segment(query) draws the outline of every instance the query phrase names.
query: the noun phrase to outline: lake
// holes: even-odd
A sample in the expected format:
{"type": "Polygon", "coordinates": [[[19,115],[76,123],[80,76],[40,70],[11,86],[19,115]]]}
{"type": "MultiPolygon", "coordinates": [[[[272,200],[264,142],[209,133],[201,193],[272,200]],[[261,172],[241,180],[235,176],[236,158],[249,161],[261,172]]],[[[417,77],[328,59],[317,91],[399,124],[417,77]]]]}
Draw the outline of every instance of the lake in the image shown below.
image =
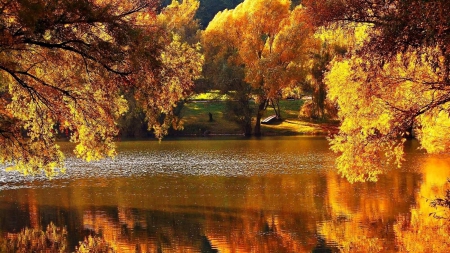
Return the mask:
{"type": "MultiPolygon", "coordinates": [[[[445,190],[450,187],[446,180],[450,177],[450,155],[431,156],[418,149],[416,141],[408,141],[406,147],[406,160],[401,168],[392,168],[376,182],[350,184],[336,172],[334,165],[335,154],[330,151],[327,140],[322,137],[267,137],[259,139],[210,139],[204,138],[155,141],[132,141],[119,143],[117,158],[87,163],[70,156],[67,160],[67,172],[51,180],[42,176],[24,177],[14,172],[0,172],[0,252],[13,248],[30,247],[38,243],[72,253],[81,243],[117,252],[445,252],[450,248],[450,227],[446,218],[447,209],[429,206],[432,199],[445,196],[445,190]],[[30,238],[31,242],[23,242],[23,238],[30,238]]],[[[62,147],[68,149],[67,143],[62,147]]]]}

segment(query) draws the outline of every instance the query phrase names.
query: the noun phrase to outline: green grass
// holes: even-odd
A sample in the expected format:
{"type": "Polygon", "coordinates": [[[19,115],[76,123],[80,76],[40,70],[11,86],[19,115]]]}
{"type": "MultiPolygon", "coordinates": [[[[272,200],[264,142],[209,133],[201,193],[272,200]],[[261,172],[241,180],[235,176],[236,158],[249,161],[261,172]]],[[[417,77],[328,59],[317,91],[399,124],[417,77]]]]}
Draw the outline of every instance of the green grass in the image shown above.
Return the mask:
{"type": "Polygon", "coordinates": [[[222,101],[227,99],[227,95],[222,94],[218,91],[211,91],[209,92],[197,94],[194,95],[189,98],[192,101],[197,101],[214,100],[220,100],[222,101]]]}
{"type": "MultiPolygon", "coordinates": [[[[299,111],[304,102],[303,100],[280,100],[279,102],[281,113],[281,117],[284,119],[289,119],[298,118],[299,111]]],[[[265,116],[269,116],[275,114],[274,110],[272,106],[268,106],[266,112],[265,111],[265,116]]]]}
{"type": "MultiPolygon", "coordinates": [[[[201,102],[192,102],[186,103],[182,111],[182,119],[184,123],[184,130],[179,134],[186,135],[202,135],[206,130],[213,134],[242,134],[243,132],[237,124],[228,120],[224,114],[226,110],[226,102],[223,100],[206,100],[201,102]],[[213,121],[209,123],[209,111],[213,116],[213,121]]],[[[266,125],[262,125],[262,131],[264,135],[318,135],[327,134],[336,130],[335,125],[326,122],[318,123],[300,120],[298,116],[299,111],[304,101],[302,100],[280,100],[281,117],[283,121],[266,125]]],[[[273,109],[270,105],[265,112],[264,117],[275,114],[273,109]]]]}
{"type": "Polygon", "coordinates": [[[194,102],[186,103],[182,111],[182,119],[184,123],[184,131],[180,134],[193,135],[202,135],[206,130],[214,134],[238,134],[241,132],[239,126],[235,123],[226,119],[224,116],[224,113],[226,109],[226,101],[208,101],[206,102],[194,102]],[[209,113],[213,114],[213,120],[211,123],[209,120],[209,113]]]}

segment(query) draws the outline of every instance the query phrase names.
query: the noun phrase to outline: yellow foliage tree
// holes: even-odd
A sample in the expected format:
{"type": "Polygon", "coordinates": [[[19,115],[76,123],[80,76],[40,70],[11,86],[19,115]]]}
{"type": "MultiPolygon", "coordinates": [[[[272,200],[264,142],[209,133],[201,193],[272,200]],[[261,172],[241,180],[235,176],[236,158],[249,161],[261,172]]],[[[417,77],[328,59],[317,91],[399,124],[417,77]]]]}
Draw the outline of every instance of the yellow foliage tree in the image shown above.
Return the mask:
{"type": "Polygon", "coordinates": [[[24,174],[33,174],[43,171],[49,176],[64,168],[64,156],[56,143],[58,132],[65,132],[76,145],[74,151],[77,156],[89,161],[115,155],[114,139],[118,132],[116,121],[127,109],[127,101],[120,95],[123,91],[131,88],[138,90],[150,127],[155,129],[158,137],[165,133],[172,110],[177,100],[187,95],[192,85],[192,79],[200,72],[201,60],[197,45],[191,46],[180,41],[178,36],[157,20],[155,0],[130,0],[126,1],[108,0],[16,1],[0,2],[0,162],[24,174]],[[168,114],[167,120],[159,121],[161,113],[168,114]]]}
{"type": "Polygon", "coordinates": [[[337,162],[339,171],[351,181],[376,180],[378,174],[382,173],[390,163],[400,165],[403,155],[403,140],[411,132],[416,133],[424,149],[431,153],[446,152],[450,149],[448,137],[449,116],[448,105],[450,98],[449,86],[450,82],[450,33],[449,20],[450,2],[443,0],[412,0],[396,1],[374,0],[369,1],[361,0],[348,1],[334,0],[306,0],[302,2],[308,7],[316,25],[332,26],[336,25],[351,26],[356,23],[369,27],[363,44],[353,50],[343,61],[335,60],[331,65],[331,70],[326,78],[331,98],[338,102],[342,124],[340,132],[331,142],[332,149],[341,154],[337,162]]]}
{"type": "Polygon", "coordinates": [[[200,77],[204,60],[203,56],[200,52],[200,46],[199,39],[196,33],[199,27],[198,23],[194,18],[199,5],[199,0],[183,0],[180,4],[177,0],[173,0],[157,17],[157,26],[162,27],[166,36],[162,36],[162,43],[163,47],[158,58],[161,64],[156,76],[157,82],[143,82],[140,87],[136,90],[136,97],[142,106],[146,115],[149,129],[154,131],[157,138],[161,139],[168,134],[168,130],[171,126],[175,129],[183,129],[174,113],[174,109],[180,101],[184,100],[192,94],[194,84],[194,80],[200,77]],[[162,107],[161,104],[166,105],[162,107]]]}
{"type": "Polygon", "coordinates": [[[252,86],[257,96],[258,107],[254,135],[261,135],[260,123],[264,110],[269,99],[278,98],[282,89],[296,84],[307,75],[309,64],[308,52],[318,44],[312,35],[313,30],[308,21],[308,16],[302,6],[298,6],[291,10],[291,1],[285,0],[273,0],[267,1],[261,0],[251,1],[247,0],[232,10],[226,10],[217,14],[203,33],[203,44],[208,56],[208,50],[215,53],[210,56],[218,60],[225,59],[230,65],[244,66],[245,76],[245,81],[252,86]]]}
{"type": "MultiPolygon", "coordinates": [[[[332,149],[341,154],[337,161],[337,165],[339,172],[351,181],[373,181],[377,179],[377,175],[381,173],[392,164],[400,165],[403,158],[403,144],[406,137],[414,131],[421,143],[422,147],[431,153],[442,152],[448,150],[450,142],[449,131],[450,121],[446,112],[449,105],[450,98],[447,89],[434,88],[433,85],[442,82],[442,76],[437,73],[427,60],[426,56],[417,54],[413,52],[398,53],[396,58],[380,67],[356,56],[340,61],[336,60],[332,64],[330,72],[326,76],[326,82],[329,88],[329,97],[339,104],[339,116],[342,121],[339,134],[331,140],[332,149]]],[[[435,54],[434,50],[430,48],[428,54],[435,54]]]]}

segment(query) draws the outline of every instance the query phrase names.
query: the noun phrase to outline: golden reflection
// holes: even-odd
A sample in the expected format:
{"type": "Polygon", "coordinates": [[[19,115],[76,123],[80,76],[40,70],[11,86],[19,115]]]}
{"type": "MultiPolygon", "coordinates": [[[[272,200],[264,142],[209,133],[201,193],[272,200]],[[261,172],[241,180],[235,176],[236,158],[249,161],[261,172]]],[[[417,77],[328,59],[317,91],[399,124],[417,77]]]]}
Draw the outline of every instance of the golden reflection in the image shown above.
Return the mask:
{"type": "Polygon", "coordinates": [[[35,192],[31,190],[28,190],[27,198],[28,204],[28,211],[30,219],[30,224],[31,228],[36,229],[40,229],[39,216],[39,210],[35,192]]]}
{"type": "Polygon", "coordinates": [[[222,253],[249,252],[311,252],[315,246],[313,242],[303,241],[302,238],[288,227],[283,227],[284,220],[289,219],[288,215],[279,216],[277,215],[268,215],[257,213],[247,213],[244,218],[238,218],[225,215],[220,219],[211,217],[207,217],[205,233],[213,248],[222,253]],[[234,222],[222,222],[225,220],[234,220],[234,222]]]}
{"type": "Polygon", "coordinates": [[[133,177],[78,179],[70,181],[66,187],[30,187],[26,189],[9,190],[1,196],[3,217],[10,217],[15,220],[9,223],[0,219],[3,240],[19,238],[17,231],[26,226],[38,229],[45,228],[48,219],[67,226],[70,251],[85,252],[95,248],[100,251],[133,252],[312,252],[319,250],[331,252],[447,252],[450,247],[450,222],[428,215],[434,212],[441,216],[450,217],[450,212],[444,208],[436,209],[430,206],[430,200],[445,196],[445,190],[450,188],[450,157],[436,157],[416,153],[410,163],[412,173],[407,167],[381,176],[378,182],[355,183],[351,184],[332,170],[322,169],[324,160],[314,161],[314,168],[285,174],[271,173],[237,177],[184,175],[173,176],[157,175],[133,177]]]}
{"type": "Polygon", "coordinates": [[[119,208],[117,215],[113,212],[101,211],[86,211],[83,216],[83,226],[93,232],[94,236],[88,240],[97,240],[116,252],[197,252],[201,249],[207,252],[247,252],[311,252],[316,244],[312,237],[306,240],[293,231],[293,220],[306,215],[298,214],[294,217],[288,213],[279,215],[267,214],[249,210],[245,210],[237,215],[233,212],[212,212],[204,216],[191,210],[181,213],[163,214],[158,212],[149,214],[143,214],[136,210],[124,208],[119,208]],[[151,235],[136,231],[139,225],[153,232],[151,235]],[[199,221],[177,220],[199,215],[199,221]],[[139,217],[146,215],[154,222],[151,224],[139,217]]]}
{"type": "Polygon", "coordinates": [[[3,252],[65,252],[68,250],[67,243],[67,230],[56,226],[51,222],[47,227],[45,231],[43,231],[37,228],[26,228],[22,229],[20,233],[7,233],[6,237],[0,237],[0,251],[3,252]]]}
{"type": "Polygon", "coordinates": [[[320,198],[324,191],[325,185],[321,184],[325,180],[318,174],[307,174],[299,176],[289,176],[269,175],[265,177],[250,177],[246,188],[244,199],[239,208],[240,213],[227,212],[215,213],[206,216],[205,227],[205,234],[213,248],[225,253],[244,252],[312,252],[318,243],[314,235],[317,214],[321,212],[320,198]]]}
{"type": "Polygon", "coordinates": [[[445,196],[445,192],[449,186],[447,181],[450,176],[450,159],[444,158],[431,157],[426,159],[422,167],[423,179],[416,202],[416,206],[411,209],[411,213],[407,215],[399,216],[395,225],[394,229],[400,252],[448,252],[450,248],[450,225],[448,219],[439,219],[430,214],[435,213],[440,216],[448,217],[448,210],[441,208],[436,209],[430,206],[430,201],[435,198],[445,196]]]}
{"type": "Polygon", "coordinates": [[[318,223],[317,226],[318,233],[330,244],[335,243],[341,252],[392,252],[396,251],[395,241],[387,234],[386,229],[392,226],[392,222],[399,213],[407,211],[409,207],[405,202],[406,197],[414,194],[414,180],[411,175],[396,174],[391,178],[387,176],[382,178],[376,183],[370,182],[350,184],[348,181],[333,173],[327,173],[327,204],[330,217],[318,223]]]}
{"type": "Polygon", "coordinates": [[[83,216],[83,223],[84,227],[90,230],[95,232],[95,234],[100,234],[101,236],[96,236],[88,240],[88,244],[94,240],[100,241],[108,247],[115,252],[141,252],[137,249],[147,248],[145,244],[138,241],[129,240],[126,234],[122,234],[121,225],[134,227],[134,222],[126,218],[123,213],[120,213],[124,211],[123,209],[119,211],[119,217],[123,218],[118,222],[116,221],[105,212],[86,211],[83,216]]]}

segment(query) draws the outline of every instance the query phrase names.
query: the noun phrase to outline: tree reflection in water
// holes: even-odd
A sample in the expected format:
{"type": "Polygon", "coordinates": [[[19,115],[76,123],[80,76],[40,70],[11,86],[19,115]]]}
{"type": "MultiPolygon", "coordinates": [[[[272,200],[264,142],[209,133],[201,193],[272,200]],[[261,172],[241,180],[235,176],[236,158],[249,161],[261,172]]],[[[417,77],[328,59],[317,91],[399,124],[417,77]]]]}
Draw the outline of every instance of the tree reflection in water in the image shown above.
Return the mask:
{"type": "Polygon", "coordinates": [[[447,178],[450,178],[450,159],[446,158],[440,158],[437,157],[426,159],[422,166],[423,180],[418,195],[416,205],[412,208],[409,214],[399,216],[396,223],[393,227],[397,241],[399,251],[404,252],[448,252],[450,248],[450,222],[446,219],[441,219],[436,217],[441,217],[448,216],[448,209],[444,206],[439,206],[440,201],[430,203],[430,199],[434,199],[439,196],[447,196],[448,188],[447,178]]]}
{"type": "Polygon", "coordinates": [[[61,228],[57,227],[51,222],[47,227],[45,232],[38,228],[24,228],[21,232],[17,233],[9,233],[4,237],[0,237],[0,251],[3,252],[65,252],[68,250],[67,243],[67,232],[65,228],[61,228]]]}
{"type": "MultiPolygon", "coordinates": [[[[68,233],[66,228],[61,228],[56,226],[51,222],[44,231],[38,228],[24,228],[20,233],[9,233],[4,237],[0,237],[0,252],[21,252],[25,253],[30,252],[45,252],[49,253],[64,252],[74,252],[68,249],[68,233]]],[[[116,252],[100,235],[94,236],[89,235],[84,241],[79,242],[79,246],[75,247],[75,253],[102,252],[116,252]]]]}
{"type": "Polygon", "coordinates": [[[66,233],[65,242],[56,244],[54,239],[39,239],[51,243],[43,244],[49,252],[73,252],[77,247],[79,252],[95,249],[99,252],[315,252],[447,252],[450,247],[450,227],[447,220],[429,216],[433,212],[442,217],[449,217],[447,209],[436,204],[437,209],[430,205],[430,200],[446,195],[450,185],[447,181],[450,176],[450,157],[441,156],[437,157],[416,153],[404,164],[411,166],[382,175],[377,183],[350,183],[338,175],[323,157],[330,153],[324,148],[323,155],[301,170],[289,170],[291,166],[305,165],[305,160],[298,162],[287,160],[285,173],[272,172],[238,176],[196,175],[145,175],[133,177],[101,178],[97,177],[52,181],[52,188],[37,182],[30,183],[29,187],[5,189],[0,192],[0,229],[2,238],[0,251],[21,251],[17,245],[22,245],[22,252],[30,251],[37,247],[29,235],[34,233],[35,238],[49,237],[46,226],[53,221],[61,235],[64,227],[66,233]],[[19,244],[17,238],[24,238],[30,242],[19,244]]]}

